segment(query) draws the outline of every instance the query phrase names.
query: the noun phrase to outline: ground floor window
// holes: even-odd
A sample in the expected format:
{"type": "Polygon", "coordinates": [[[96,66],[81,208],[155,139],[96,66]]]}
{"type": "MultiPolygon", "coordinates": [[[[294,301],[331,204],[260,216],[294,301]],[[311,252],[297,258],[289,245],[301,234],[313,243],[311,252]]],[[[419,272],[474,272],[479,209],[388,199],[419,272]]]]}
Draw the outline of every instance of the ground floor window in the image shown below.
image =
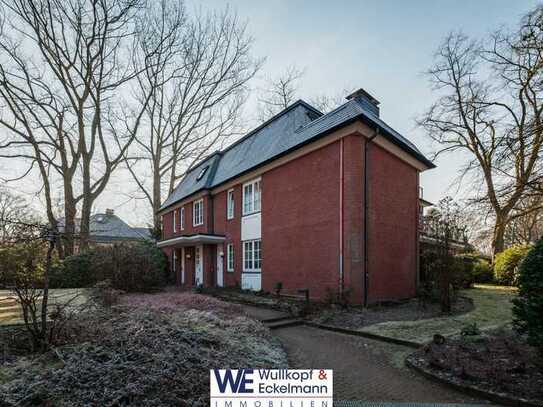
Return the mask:
{"type": "Polygon", "coordinates": [[[261,240],[243,241],[243,253],[244,271],[261,271],[262,256],[261,245],[261,240]]]}
{"type": "Polygon", "coordinates": [[[177,257],[175,249],[172,254],[172,270],[175,274],[176,270],[177,257]]]}
{"type": "Polygon", "coordinates": [[[233,244],[228,244],[227,247],[227,271],[232,272],[234,271],[234,249],[233,244]]]}

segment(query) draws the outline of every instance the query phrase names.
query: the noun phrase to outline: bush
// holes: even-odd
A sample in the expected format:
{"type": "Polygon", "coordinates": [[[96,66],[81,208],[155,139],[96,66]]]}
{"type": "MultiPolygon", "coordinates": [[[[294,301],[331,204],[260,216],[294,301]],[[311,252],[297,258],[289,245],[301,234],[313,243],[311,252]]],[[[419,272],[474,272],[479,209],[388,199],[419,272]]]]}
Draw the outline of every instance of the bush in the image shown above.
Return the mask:
{"type": "Polygon", "coordinates": [[[516,331],[522,334],[526,333],[528,337],[528,343],[539,348],[543,353],[543,238],[541,238],[526,256],[519,269],[518,283],[519,289],[519,297],[513,300],[514,305],[513,310],[513,323],[516,331]]]}
{"type": "Polygon", "coordinates": [[[42,241],[35,240],[35,241],[10,245],[0,246],[0,288],[9,288],[13,286],[24,284],[25,285],[31,285],[38,288],[43,286],[43,277],[45,257],[45,246],[42,241]]]}
{"type": "Polygon", "coordinates": [[[477,253],[466,253],[456,256],[456,260],[460,263],[457,267],[457,274],[453,280],[454,288],[469,288],[475,283],[491,283],[494,279],[493,271],[488,261],[481,259],[477,253]]]}
{"type": "Polygon", "coordinates": [[[505,285],[517,285],[519,266],[531,247],[527,245],[517,245],[511,247],[496,255],[494,263],[494,274],[496,282],[505,285]]]}
{"type": "Polygon", "coordinates": [[[51,283],[51,287],[62,288],[71,288],[90,287],[101,281],[110,280],[112,288],[129,292],[150,291],[168,284],[167,261],[162,251],[149,242],[139,242],[137,243],[122,243],[111,246],[101,246],[94,248],[87,252],[66,258],[61,266],[56,269],[51,283]]]}
{"type": "Polygon", "coordinates": [[[50,281],[50,287],[55,288],[78,288],[91,286],[96,282],[90,270],[91,255],[87,253],[67,257],[64,261],[51,270],[50,281]]]}
{"type": "Polygon", "coordinates": [[[479,260],[475,262],[473,266],[474,282],[477,283],[492,283],[494,280],[494,273],[491,266],[488,261],[483,259],[479,259],[479,260]]]}

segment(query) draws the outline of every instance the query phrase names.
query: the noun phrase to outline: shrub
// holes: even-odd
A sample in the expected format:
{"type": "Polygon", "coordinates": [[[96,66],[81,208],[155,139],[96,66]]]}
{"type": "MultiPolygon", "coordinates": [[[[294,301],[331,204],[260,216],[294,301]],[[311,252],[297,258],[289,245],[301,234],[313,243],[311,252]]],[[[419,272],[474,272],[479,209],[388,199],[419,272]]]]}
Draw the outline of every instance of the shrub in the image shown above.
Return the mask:
{"type": "Polygon", "coordinates": [[[454,288],[469,288],[475,283],[491,283],[494,279],[493,271],[488,261],[481,259],[477,253],[465,253],[455,257],[460,264],[457,267],[457,274],[453,279],[454,288]]]}
{"type": "Polygon", "coordinates": [[[67,257],[64,261],[52,269],[50,280],[50,287],[55,288],[78,288],[91,286],[96,282],[90,270],[90,266],[91,256],[87,253],[76,255],[67,257]]]}
{"type": "Polygon", "coordinates": [[[0,246],[0,288],[8,288],[22,284],[30,284],[36,287],[43,286],[44,245],[39,241],[23,243],[12,245],[0,246]]]}
{"type": "Polygon", "coordinates": [[[496,281],[500,284],[507,285],[517,285],[518,275],[518,269],[520,264],[530,249],[530,246],[526,245],[517,245],[511,247],[496,255],[494,265],[494,273],[496,281]]]}
{"type": "Polygon", "coordinates": [[[513,323],[515,328],[518,333],[522,334],[526,333],[528,338],[528,343],[539,348],[543,353],[543,250],[543,238],[541,238],[526,256],[519,269],[519,275],[518,279],[519,293],[518,297],[513,301],[514,305],[513,310],[513,323]]]}
{"type": "Polygon", "coordinates": [[[491,266],[487,260],[480,259],[475,262],[473,266],[474,282],[477,283],[492,283],[494,280],[494,274],[491,266]]]}
{"type": "Polygon", "coordinates": [[[147,241],[137,243],[122,243],[109,246],[102,246],[96,247],[85,253],[71,256],[64,260],[63,265],[55,270],[52,286],[66,288],[90,287],[101,281],[110,280],[112,288],[132,292],[153,290],[168,284],[167,261],[163,252],[147,241]]]}

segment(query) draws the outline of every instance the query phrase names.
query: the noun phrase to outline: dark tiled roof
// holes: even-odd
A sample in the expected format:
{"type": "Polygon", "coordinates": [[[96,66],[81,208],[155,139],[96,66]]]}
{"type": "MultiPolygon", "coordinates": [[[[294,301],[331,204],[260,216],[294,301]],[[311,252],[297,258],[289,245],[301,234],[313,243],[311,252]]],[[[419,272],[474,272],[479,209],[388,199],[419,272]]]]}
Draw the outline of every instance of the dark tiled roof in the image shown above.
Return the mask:
{"type": "MultiPolygon", "coordinates": [[[[133,228],[117,216],[114,214],[104,214],[100,213],[98,214],[91,215],[89,225],[90,234],[89,240],[99,242],[125,240],[135,240],[152,239],[149,231],[146,235],[142,230],[148,228],[133,228]]],[[[76,219],[76,233],[79,233],[80,227],[80,219],[76,219]]],[[[64,219],[59,219],[59,228],[61,232],[64,224],[64,219]]]]}
{"type": "Polygon", "coordinates": [[[365,106],[364,101],[353,99],[324,115],[301,99],[254,130],[225,150],[213,154],[191,169],[163,204],[160,210],[164,209],[184,198],[204,189],[215,187],[229,180],[276,158],[356,120],[361,120],[371,127],[377,127],[382,135],[416,158],[430,168],[435,167],[417,148],[416,146],[389,126],[365,106]],[[197,180],[198,176],[207,165],[208,169],[202,179],[197,180]]]}

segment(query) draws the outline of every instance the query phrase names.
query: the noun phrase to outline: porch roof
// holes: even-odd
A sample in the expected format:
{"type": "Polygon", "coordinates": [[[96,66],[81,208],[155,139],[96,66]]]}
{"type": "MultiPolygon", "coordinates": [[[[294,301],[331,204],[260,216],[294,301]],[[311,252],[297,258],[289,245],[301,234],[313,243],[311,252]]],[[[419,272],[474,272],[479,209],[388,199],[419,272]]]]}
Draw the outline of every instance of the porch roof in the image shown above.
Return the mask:
{"type": "Polygon", "coordinates": [[[220,243],[225,241],[225,236],[212,234],[195,234],[191,235],[186,235],[163,240],[157,242],[157,247],[162,248],[162,247],[177,246],[175,247],[192,246],[202,244],[213,244],[220,243]]]}

